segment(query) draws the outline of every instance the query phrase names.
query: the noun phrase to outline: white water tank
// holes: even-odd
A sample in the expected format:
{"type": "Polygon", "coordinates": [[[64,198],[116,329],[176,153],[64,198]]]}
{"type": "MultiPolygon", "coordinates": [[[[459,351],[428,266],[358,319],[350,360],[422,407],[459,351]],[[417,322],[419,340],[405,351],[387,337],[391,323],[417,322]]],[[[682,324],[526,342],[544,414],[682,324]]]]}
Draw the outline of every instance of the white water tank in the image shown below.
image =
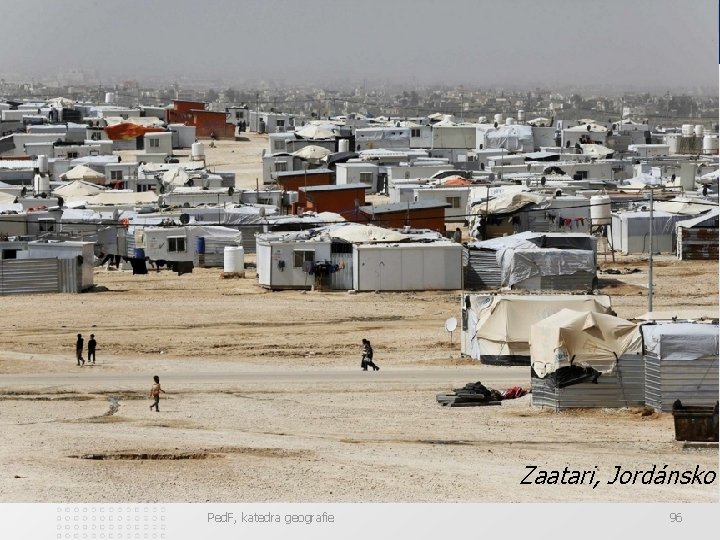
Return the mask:
{"type": "Polygon", "coordinates": [[[205,156],[204,151],[204,144],[200,142],[194,142],[191,147],[191,160],[199,161],[200,160],[204,160],[205,156]]]}
{"type": "Polygon", "coordinates": [[[115,101],[115,94],[112,92],[107,92],[105,95],[105,104],[113,104],[115,101]]]}
{"type": "Polygon", "coordinates": [[[708,154],[713,155],[718,154],[719,144],[719,140],[717,135],[705,135],[703,139],[703,154],[708,154]]]}
{"type": "Polygon", "coordinates": [[[525,122],[525,111],[523,110],[518,110],[517,113],[517,121],[522,124],[525,122]]]}
{"type": "Polygon", "coordinates": [[[224,273],[237,274],[244,274],[244,248],[241,246],[226,246],[224,249],[224,273]]]}
{"type": "Polygon", "coordinates": [[[680,186],[686,191],[691,191],[695,190],[695,181],[697,170],[697,164],[693,162],[684,162],[680,164],[680,186]]]}
{"type": "Polygon", "coordinates": [[[50,194],[50,180],[48,174],[34,174],[33,186],[35,194],[38,195],[43,193],[50,194]]]}
{"type": "Polygon", "coordinates": [[[37,159],[37,167],[40,173],[43,174],[47,175],[48,171],[49,171],[48,158],[46,155],[39,155],[37,159]]]}
{"type": "Polygon", "coordinates": [[[691,124],[683,124],[681,128],[681,132],[683,137],[689,137],[694,135],[694,126],[691,124]]]}
{"type": "Polygon", "coordinates": [[[503,114],[499,113],[494,115],[494,121],[500,124],[501,123],[502,123],[504,119],[503,114]]]}
{"type": "Polygon", "coordinates": [[[508,117],[505,122],[507,126],[514,125],[516,122],[514,118],[512,117],[508,117]]]}
{"type": "Polygon", "coordinates": [[[704,134],[704,126],[702,125],[695,125],[694,132],[696,137],[702,137],[704,134]]]}
{"type": "Polygon", "coordinates": [[[611,198],[606,195],[598,195],[590,197],[590,211],[591,223],[593,226],[598,225],[609,225],[611,221],[611,198]]]}
{"type": "Polygon", "coordinates": [[[349,150],[349,140],[347,139],[340,139],[338,143],[338,151],[341,152],[348,152],[349,150]]]}

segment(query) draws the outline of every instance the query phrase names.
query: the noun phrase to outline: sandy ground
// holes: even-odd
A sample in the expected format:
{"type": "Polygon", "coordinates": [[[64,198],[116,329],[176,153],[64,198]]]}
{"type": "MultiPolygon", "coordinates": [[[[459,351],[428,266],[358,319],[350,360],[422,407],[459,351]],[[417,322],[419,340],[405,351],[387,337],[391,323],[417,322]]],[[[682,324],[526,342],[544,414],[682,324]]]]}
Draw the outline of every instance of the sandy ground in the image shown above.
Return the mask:
{"type": "MultiPolygon", "coordinates": [[[[77,295],[46,295],[3,297],[0,331],[0,502],[71,501],[136,502],[273,501],[717,501],[717,481],[711,486],[607,485],[617,466],[632,470],[668,465],[670,469],[717,469],[718,449],[684,449],[673,442],[672,416],[632,410],[581,411],[554,413],[533,408],[529,396],[494,407],[446,409],[436,405],[435,394],[478,380],[500,389],[516,384],[529,386],[529,369],[481,366],[459,357],[458,333],[451,344],[443,326],[446,317],[459,316],[459,292],[388,293],[268,292],[258,287],[251,270],[244,279],[222,280],[218,270],[200,269],[182,277],[166,271],[142,276],[98,269],[95,278],[102,291],[77,295]],[[520,485],[529,464],[549,469],[597,470],[598,488],[585,485],[520,485]],[[98,366],[77,368],[74,358],[75,333],[98,336],[98,366]],[[382,371],[364,373],[358,368],[360,338],[371,338],[382,371]],[[159,413],[150,413],[147,393],[152,375],[159,374],[167,391],[159,413]],[[108,395],[120,398],[120,411],[109,417],[108,395]]],[[[718,312],[717,262],[684,262],[661,256],[656,265],[655,309],[685,307],[718,312]]],[[[625,258],[603,266],[633,273],[601,274],[601,283],[620,316],[631,317],[647,311],[645,261],[625,258]]]]}
{"type": "MultiPolygon", "coordinates": [[[[529,396],[494,407],[446,409],[436,405],[435,394],[478,380],[499,390],[517,384],[529,387],[529,369],[482,366],[460,357],[457,331],[452,344],[443,326],[446,318],[459,315],[459,292],[361,294],[306,292],[268,292],[257,286],[252,269],[244,279],[222,280],[219,270],[198,269],[182,277],[165,271],[144,276],[97,269],[98,293],[3,297],[0,331],[0,502],[96,501],[101,502],[307,501],[367,502],[436,501],[717,501],[717,481],[711,486],[608,485],[618,466],[631,470],[657,468],[717,470],[718,449],[684,449],[673,442],[672,416],[633,410],[550,412],[533,408],[529,396]],[[599,485],[521,485],[529,465],[550,470],[573,469],[595,471],[599,485]],[[79,368],[74,361],[75,333],[97,334],[99,365],[79,368]],[[360,338],[371,338],[382,371],[367,374],[358,369],[360,338]],[[160,413],[150,413],[147,394],[152,375],[159,374],[168,394],[163,396],[160,413]],[[109,416],[109,396],[119,399],[119,412],[109,416]]],[[[655,309],[693,309],[718,313],[717,262],[681,262],[666,256],[657,258],[655,268],[655,309]]],[[[600,273],[602,292],[611,296],[618,315],[631,318],[647,311],[646,260],[620,257],[602,264],[620,274],[600,273]]],[[[260,156],[268,137],[249,134],[246,141],[206,143],[207,165],[220,171],[235,171],[237,187],[253,188],[262,175],[260,156]]]]}

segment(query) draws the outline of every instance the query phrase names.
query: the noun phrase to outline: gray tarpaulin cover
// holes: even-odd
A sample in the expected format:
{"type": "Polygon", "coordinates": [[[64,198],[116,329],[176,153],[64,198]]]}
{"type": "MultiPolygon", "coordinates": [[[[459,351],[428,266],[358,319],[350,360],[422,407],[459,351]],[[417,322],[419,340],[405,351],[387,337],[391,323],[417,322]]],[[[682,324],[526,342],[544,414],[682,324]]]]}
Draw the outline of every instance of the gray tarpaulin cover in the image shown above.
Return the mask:
{"type": "Polygon", "coordinates": [[[643,344],[646,353],[651,354],[662,360],[695,360],[703,357],[718,356],[719,350],[718,326],[709,324],[677,323],[672,324],[642,325],[643,344]]]}
{"type": "Polygon", "coordinates": [[[585,271],[591,273],[595,273],[595,255],[593,251],[568,249],[563,250],[543,249],[506,248],[497,251],[496,255],[498,264],[501,269],[501,286],[510,287],[536,275],[545,276],[571,275],[579,271],[585,271]]]}

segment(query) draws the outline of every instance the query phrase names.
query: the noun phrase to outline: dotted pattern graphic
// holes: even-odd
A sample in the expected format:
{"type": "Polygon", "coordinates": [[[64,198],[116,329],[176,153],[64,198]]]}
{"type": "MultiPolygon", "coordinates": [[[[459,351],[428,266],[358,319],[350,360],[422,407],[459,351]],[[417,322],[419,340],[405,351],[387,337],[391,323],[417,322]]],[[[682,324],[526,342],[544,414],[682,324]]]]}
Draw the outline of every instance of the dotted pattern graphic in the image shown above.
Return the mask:
{"type": "Polygon", "coordinates": [[[119,505],[108,506],[76,505],[57,506],[56,515],[56,540],[168,540],[165,533],[166,517],[165,507],[151,506],[119,505]]]}

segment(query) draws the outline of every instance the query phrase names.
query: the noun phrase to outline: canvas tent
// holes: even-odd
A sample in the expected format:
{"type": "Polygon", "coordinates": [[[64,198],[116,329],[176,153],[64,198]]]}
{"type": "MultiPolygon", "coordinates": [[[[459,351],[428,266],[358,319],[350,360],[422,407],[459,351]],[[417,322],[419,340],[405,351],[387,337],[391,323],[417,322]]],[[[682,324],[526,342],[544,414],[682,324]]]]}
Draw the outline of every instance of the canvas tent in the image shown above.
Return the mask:
{"type": "Polygon", "coordinates": [[[92,183],[81,180],[75,180],[59,187],[53,190],[53,195],[62,197],[68,200],[75,198],[81,198],[89,196],[96,195],[105,189],[92,183]]]}
{"type": "Polygon", "coordinates": [[[566,308],[605,314],[610,313],[610,297],[605,295],[487,295],[465,294],[463,298],[462,315],[462,354],[480,360],[482,364],[504,365],[530,365],[530,333],[532,325],[566,308]]]}
{"type": "Polygon", "coordinates": [[[563,368],[574,366],[589,367],[600,373],[609,373],[615,368],[618,358],[629,349],[636,337],[636,325],[631,322],[611,315],[586,311],[577,311],[570,309],[563,309],[557,313],[532,325],[530,335],[531,366],[538,377],[542,378],[563,368]]]}

